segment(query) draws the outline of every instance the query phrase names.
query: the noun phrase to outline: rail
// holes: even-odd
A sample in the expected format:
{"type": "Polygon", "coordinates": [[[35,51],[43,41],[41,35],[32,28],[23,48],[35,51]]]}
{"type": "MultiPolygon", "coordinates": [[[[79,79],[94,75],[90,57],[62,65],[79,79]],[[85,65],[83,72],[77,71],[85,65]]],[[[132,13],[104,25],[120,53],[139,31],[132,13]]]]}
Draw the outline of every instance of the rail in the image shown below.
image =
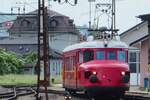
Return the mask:
{"type": "MultiPolygon", "coordinates": [[[[36,90],[36,87],[13,87],[11,91],[2,93],[0,93],[0,99],[12,100],[16,100],[19,97],[31,95],[35,95],[34,96],[37,94],[35,90],[36,90]]],[[[75,94],[70,94],[67,92],[63,90],[64,91],[60,90],[50,89],[49,88],[48,93],[55,95],[58,95],[64,98],[64,100],[75,100],[73,99],[78,100],[117,100],[112,98],[107,99],[103,99],[103,97],[97,98],[94,99],[89,97],[89,96],[84,94],[84,93],[81,92],[80,94],[80,92],[75,94]]],[[[119,100],[150,100],[150,93],[146,92],[138,92],[134,91],[136,92],[126,92],[124,97],[119,100]]],[[[39,93],[40,91],[40,93],[44,93],[44,89],[40,89],[39,93]]]]}
{"type": "Polygon", "coordinates": [[[36,94],[36,91],[33,91],[35,90],[30,87],[13,87],[12,91],[0,93],[0,99],[14,100],[16,100],[18,97],[23,96],[34,94],[36,94]]]}

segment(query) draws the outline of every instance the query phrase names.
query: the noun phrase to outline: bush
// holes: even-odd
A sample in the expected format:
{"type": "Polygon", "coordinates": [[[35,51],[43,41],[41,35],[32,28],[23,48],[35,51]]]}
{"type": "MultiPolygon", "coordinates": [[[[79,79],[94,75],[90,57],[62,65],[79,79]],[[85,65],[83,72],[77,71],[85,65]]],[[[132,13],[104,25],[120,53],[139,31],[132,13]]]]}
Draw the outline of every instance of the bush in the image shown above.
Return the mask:
{"type": "Polygon", "coordinates": [[[11,52],[8,52],[2,49],[0,49],[0,75],[8,74],[12,73],[16,74],[17,73],[18,74],[22,72],[22,68],[24,64],[24,60],[23,62],[22,58],[18,57],[15,53],[11,52]]]}

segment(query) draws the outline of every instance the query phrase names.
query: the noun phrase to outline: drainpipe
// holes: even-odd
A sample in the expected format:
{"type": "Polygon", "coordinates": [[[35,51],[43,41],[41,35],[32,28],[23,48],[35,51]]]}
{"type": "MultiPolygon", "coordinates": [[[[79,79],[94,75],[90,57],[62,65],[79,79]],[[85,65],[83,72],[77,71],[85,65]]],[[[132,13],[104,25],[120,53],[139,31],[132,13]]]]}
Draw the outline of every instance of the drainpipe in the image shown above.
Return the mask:
{"type": "MultiPolygon", "coordinates": [[[[150,20],[148,20],[148,66],[150,63],[150,20]]],[[[148,91],[150,91],[150,73],[148,73],[148,91]]],[[[148,67],[147,69],[149,70],[148,67]]]]}
{"type": "Polygon", "coordinates": [[[142,42],[140,42],[140,51],[138,53],[138,63],[139,61],[138,66],[138,78],[137,83],[138,81],[138,86],[140,86],[140,82],[141,81],[139,75],[140,77],[141,73],[140,75],[141,71],[141,66],[140,68],[141,64],[141,60],[140,57],[141,59],[141,54],[142,42]],[[140,81],[139,81],[139,80],[140,80],[140,81]]]}
{"type": "Polygon", "coordinates": [[[148,20],[148,64],[150,64],[150,20],[148,20]]]}

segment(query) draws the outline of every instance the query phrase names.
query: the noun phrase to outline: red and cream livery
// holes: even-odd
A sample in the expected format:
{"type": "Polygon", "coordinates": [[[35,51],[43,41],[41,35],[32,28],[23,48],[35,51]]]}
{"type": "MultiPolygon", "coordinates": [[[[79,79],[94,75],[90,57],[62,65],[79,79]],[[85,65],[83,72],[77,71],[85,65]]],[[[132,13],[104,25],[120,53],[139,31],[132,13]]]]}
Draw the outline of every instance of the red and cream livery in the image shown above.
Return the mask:
{"type": "Polygon", "coordinates": [[[127,63],[128,55],[128,47],[125,43],[120,41],[121,40],[115,40],[113,39],[109,41],[99,40],[97,40],[89,41],[76,44],[69,46],[63,50],[63,85],[66,90],[70,92],[83,91],[87,92],[88,94],[97,95],[102,94],[106,94],[123,95],[125,91],[129,90],[129,84],[130,76],[129,67],[127,63]]]}

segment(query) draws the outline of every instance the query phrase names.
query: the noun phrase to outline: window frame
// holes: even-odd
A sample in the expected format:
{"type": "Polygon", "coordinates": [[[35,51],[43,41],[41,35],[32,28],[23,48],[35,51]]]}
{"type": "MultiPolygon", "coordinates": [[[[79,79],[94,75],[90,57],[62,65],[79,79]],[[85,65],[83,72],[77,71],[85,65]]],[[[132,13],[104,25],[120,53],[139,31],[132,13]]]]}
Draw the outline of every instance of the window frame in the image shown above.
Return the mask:
{"type": "Polygon", "coordinates": [[[127,51],[123,50],[117,50],[117,60],[120,61],[127,62],[127,51]],[[124,61],[120,59],[119,58],[119,52],[124,52],[124,57],[125,55],[124,60],[124,61]]]}
{"type": "Polygon", "coordinates": [[[107,58],[105,59],[110,60],[118,60],[117,53],[118,50],[114,49],[116,50],[107,50],[107,58]],[[115,54],[115,59],[110,59],[109,56],[109,52],[115,52],[116,56],[115,54]]]}
{"type": "Polygon", "coordinates": [[[107,57],[106,56],[107,51],[106,50],[98,49],[96,50],[95,51],[95,59],[98,60],[106,60],[107,57]],[[104,58],[102,59],[98,59],[97,57],[97,53],[98,51],[102,51],[104,54],[104,58]]]}
{"type": "Polygon", "coordinates": [[[93,49],[84,49],[83,52],[83,63],[87,62],[92,61],[92,60],[85,61],[84,58],[84,52],[87,51],[93,51],[93,60],[96,60],[95,59],[95,50],[93,49]]]}
{"type": "Polygon", "coordinates": [[[79,61],[80,65],[82,63],[84,63],[83,56],[83,51],[81,49],[79,52],[79,61]]]}
{"type": "Polygon", "coordinates": [[[129,50],[128,55],[129,55],[128,60],[129,68],[130,66],[130,64],[135,64],[135,71],[137,72],[133,72],[130,67],[131,73],[140,73],[140,52],[136,50],[129,50]],[[129,54],[134,53],[136,54],[135,61],[130,61],[130,59],[131,55],[129,54]]]}

